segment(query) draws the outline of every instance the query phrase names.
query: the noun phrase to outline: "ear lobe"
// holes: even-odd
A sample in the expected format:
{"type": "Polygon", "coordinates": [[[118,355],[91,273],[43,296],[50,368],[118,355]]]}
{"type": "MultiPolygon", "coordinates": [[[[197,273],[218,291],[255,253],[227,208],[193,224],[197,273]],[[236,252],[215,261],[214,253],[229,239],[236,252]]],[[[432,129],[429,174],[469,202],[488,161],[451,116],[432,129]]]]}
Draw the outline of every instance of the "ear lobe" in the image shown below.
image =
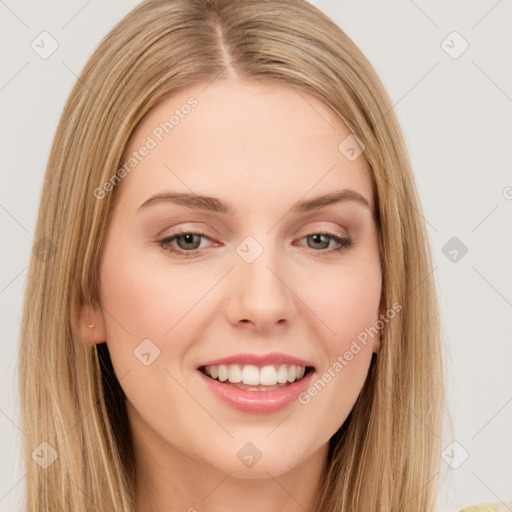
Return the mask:
{"type": "Polygon", "coordinates": [[[377,353],[380,351],[381,347],[381,336],[380,331],[378,335],[374,337],[372,351],[373,353],[377,353]]]}
{"type": "Polygon", "coordinates": [[[80,338],[83,343],[87,345],[92,345],[105,342],[106,340],[106,332],[104,318],[101,308],[95,308],[90,304],[81,304],[79,313],[78,324],[80,334],[80,338]]]}

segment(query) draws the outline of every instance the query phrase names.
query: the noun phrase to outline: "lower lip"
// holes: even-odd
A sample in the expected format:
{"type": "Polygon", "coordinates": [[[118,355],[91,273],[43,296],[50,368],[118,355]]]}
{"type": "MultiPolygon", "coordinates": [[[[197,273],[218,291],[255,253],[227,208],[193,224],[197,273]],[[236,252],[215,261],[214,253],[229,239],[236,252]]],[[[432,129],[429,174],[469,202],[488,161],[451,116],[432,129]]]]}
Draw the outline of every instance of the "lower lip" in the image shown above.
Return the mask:
{"type": "Polygon", "coordinates": [[[236,387],[213,379],[198,370],[204,381],[211,391],[219,398],[232,407],[242,412],[258,414],[277,412],[298,399],[298,395],[306,390],[310,384],[314,371],[310,370],[309,373],[300,380],[281,388],[269,391],[248,391],[236,387]]]}

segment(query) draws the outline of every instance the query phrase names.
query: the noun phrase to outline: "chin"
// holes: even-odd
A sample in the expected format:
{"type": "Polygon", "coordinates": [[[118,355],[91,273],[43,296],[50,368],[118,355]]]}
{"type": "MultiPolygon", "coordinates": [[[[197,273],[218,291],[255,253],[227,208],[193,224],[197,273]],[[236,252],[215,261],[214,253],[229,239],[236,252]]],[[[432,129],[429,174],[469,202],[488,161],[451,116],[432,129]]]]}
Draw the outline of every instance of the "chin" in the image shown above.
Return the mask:
{"type": "Polygon", "coordinates": [[[301,454],[298,446],[282,445],[273,447],[272,443],[267,442],[265,447],[257,448],[259,441],[241,443],[236,441],[236,448],[228,447],[219,451],[214,460],[205,461],[221,472],[227,474],[234,478],[247,479],[266,479],[286,474],[304,462],[307,458],[307,453],[301,454]],[[229,453],[234,453],[230,458],[225,455],[229,453]]]}

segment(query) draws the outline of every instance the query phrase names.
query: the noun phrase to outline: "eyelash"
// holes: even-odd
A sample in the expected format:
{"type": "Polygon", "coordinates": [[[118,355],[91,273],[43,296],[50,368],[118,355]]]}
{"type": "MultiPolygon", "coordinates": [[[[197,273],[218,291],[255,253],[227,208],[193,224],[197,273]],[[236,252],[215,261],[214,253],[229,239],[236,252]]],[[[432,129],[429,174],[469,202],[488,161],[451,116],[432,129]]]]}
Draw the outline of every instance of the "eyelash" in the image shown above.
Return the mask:
{"type": "MultiPolygon", "coordinates": [[[[167,237],[156,242],[169,253],[186,258],[189,257],[194,257],[201,249],[196,249],[192,251],[186,251],[177,249],[171,246],[166,248],[165,246],[176,239],[186,235],[196,235],[207,239],[208,240],[212,241],[212,239],[203,233],[191,231],[183,231],[167,237]]],[[[344,251],[350,248],[353,242],[350,238],[343,238],[328,232],[316,232],[305,236],[300,239],[301,240],[310,236],[317,235],[321,235],[326,236],[335,241],[340,246],[329,249],[319,250],[310,249],[314,252],[319,253],[322,255],[328,255],[344,251]]]]}

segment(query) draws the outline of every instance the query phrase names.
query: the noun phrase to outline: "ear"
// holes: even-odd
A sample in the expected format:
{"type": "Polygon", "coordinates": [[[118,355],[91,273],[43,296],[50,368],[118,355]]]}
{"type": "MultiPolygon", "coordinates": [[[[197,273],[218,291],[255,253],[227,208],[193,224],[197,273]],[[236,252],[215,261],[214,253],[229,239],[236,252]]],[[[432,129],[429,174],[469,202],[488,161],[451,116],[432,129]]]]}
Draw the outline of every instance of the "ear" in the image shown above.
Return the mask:
{"type": "Polygon", "coordinates": [[[381,334],[379,331],[379,334],[375,336],[374,337],[372,343],[372,351],[373,353],[377,353],[380,351],[382,343],[381,342],[381,334]]]}
{"type": "Polygon", "coordinates": [[[102,343],[106,341],[106,333],[105,322],[103,312],[100,305],[95,307],[90,303],[80,305],[78,315],[78,324],[81,340],[84,344],[92,346],[92,345],[102,343]]]}

